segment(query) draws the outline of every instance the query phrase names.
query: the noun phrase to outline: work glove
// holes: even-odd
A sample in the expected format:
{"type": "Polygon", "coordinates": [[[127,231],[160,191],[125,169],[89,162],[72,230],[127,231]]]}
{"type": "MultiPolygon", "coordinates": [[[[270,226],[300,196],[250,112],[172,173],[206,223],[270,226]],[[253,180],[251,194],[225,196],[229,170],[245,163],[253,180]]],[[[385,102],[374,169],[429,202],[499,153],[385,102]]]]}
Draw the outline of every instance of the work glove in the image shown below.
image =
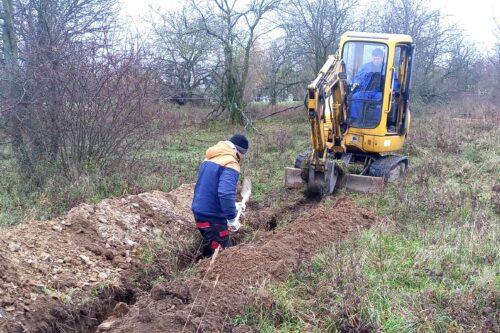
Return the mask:
{"type": "Polygon", "coordinates": [[[235,232],[238,231],[241,226],[241,225],[238,219],[234,218],[235,219],[227,220],[228,227],[231,231],[235,232]]]}
{"type": "Polygon", "coordinates": [[[238,212],[241,209],[243,211],[247,210],[246,209],[246,204],[243,202],[237,202],[235,203],[236,209],[238,212]]]}

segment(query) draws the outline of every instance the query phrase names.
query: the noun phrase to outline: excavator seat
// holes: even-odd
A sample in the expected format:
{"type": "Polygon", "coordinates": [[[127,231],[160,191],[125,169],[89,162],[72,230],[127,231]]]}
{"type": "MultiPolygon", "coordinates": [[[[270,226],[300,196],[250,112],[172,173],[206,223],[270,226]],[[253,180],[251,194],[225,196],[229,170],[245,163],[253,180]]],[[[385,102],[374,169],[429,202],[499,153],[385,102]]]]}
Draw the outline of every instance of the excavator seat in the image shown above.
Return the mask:
{"type": "Polygon", "coordinates": [[[349,104],[349,118],[351,127],[360,128],[374,128],[380,123],[382,104],[383,92],[382,94],[383,77],[380,73],[372,72],[365,75],[359,86],[352,95],[349,104]]]}

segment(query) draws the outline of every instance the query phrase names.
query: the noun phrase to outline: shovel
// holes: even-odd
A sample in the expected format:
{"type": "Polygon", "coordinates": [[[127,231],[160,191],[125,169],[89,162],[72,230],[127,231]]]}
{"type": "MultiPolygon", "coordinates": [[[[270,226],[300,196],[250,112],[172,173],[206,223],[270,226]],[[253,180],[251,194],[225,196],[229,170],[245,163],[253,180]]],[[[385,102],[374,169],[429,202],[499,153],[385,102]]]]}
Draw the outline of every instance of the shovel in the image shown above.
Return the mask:
{"type": "MultiPolygon", "coordinates": [[[[251,195],[252,184],[250,179],[249,178],[245,178],[243,182],[242,190],[241,192],[242,200],[241,202],[243,206],[245,206],[249,199],[251,195]]],[[[243,209],[244,208],[240,208],[237,213],[236,220],[239,221],[239,219],[242,213],[243,209]]]]}

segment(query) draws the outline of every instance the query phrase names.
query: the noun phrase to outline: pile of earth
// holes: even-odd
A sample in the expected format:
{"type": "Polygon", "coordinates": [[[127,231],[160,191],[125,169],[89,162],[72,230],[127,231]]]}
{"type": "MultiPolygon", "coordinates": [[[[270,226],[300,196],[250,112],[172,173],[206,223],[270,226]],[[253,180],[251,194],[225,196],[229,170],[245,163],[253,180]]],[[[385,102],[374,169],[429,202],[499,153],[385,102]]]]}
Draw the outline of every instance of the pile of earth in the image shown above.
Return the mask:
{"type": "Polygon", "coordinates": [[[300,217],[282,229],[269,233],[253,243],[240,244],[222,251],[211,259],[199,261],[190,275],[181,279],[175,279],[159,283],[147,294],[141,296],[129,310],[127,314],[116,314],[111,316],[99,326],[98,332],[147,332],[151,333],[208,332],[251,332],[252,328],[242,325],[232,327],[230,323],[232,318],[244,312],[245,308],[257,301],[264,303],[271,301],[265,290],[269,284],[284,281],[290,274],[298,269],[302,262],[307,262],[321,248],[339,240],[360,229],[368,227],[378,220],[377,216],[365,209],[358,207],[346,198],[341,198],[332,208],[319,205],[305,216],[300,217]]]}
{"type": "Polygon", "coordinates": [[[86,331],[98,325],[110,313],[102,307],[109,307],[120,301],[131,303],[135,300],[135,295],[126,285],[135,271],[142,265],[139,255],[142,246],[157,238],[167,238],[175,243],[173,247],[178,253],[174,257],[195,252],[200,243],[200,238],[195,228],[190,209],[194,185],[184,185],[176,190],[168,193],[156,191],[106,200],[94,205],[83,204],[74,208],[63,217],[49,221],[31,221],[12,228],[2,230],[0,237],[0,332],[49,332],[86,331]]]}
{"type": "Polygon", "coordinates": [[[289,274],[297,269],[302,261],[307,261],[322,247],[342,238],[358,229],[370,226],[377,218],[367,210],[358,207],[346,199],[339,199],[333,208],[305,199],[293,200],[278,206],[250,206],[245,217],[245,227],[232,237],[240,245],[224,250],[215,257],[215,261],[201,260],[194,267],[179,275],[179,258],[190,258],[189,267],[195,263],[201,240],[194,223],[190,208],[194,188],[191,183],[168,193],[156,191],[106,200],[94,205],[83,204],[73,209],[63,217],[49,221],[31,221],[15,227],[3,230],[0,236],[0,332],[16,333],[67,332],[201,332],[236,331],[229,325],[230,320],[258,298],[266,303],[265,288],[268,284],[285,280],[289,274]],[[147,290],[137,284],[137,277],[145,271],[144,250],[159,240],[167,241],[172,250],[161,262],[162,277],[166,279],[147,290]],[[281,220],[290,223],[285,228],[275,229],[281,220]]]}

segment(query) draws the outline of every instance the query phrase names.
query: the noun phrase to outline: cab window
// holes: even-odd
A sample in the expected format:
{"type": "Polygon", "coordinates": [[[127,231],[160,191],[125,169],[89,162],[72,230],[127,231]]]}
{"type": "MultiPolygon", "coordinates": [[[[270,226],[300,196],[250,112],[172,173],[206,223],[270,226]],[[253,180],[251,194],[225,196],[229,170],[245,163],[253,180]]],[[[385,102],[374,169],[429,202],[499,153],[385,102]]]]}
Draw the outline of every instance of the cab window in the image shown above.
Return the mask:
{"type": "Polygon", "coordinates": [[[383,88],[385,83],[385,76],[387,65],[388,48],[385,44],[368,42],[347,42],[344,46],[342,56],[344,62],[346,66],[347,82],[350,92],[348,95],[348,121],[350,127],[361,128],[373,128],[377,127],[381,120],[382,112],[383,88]]]}

